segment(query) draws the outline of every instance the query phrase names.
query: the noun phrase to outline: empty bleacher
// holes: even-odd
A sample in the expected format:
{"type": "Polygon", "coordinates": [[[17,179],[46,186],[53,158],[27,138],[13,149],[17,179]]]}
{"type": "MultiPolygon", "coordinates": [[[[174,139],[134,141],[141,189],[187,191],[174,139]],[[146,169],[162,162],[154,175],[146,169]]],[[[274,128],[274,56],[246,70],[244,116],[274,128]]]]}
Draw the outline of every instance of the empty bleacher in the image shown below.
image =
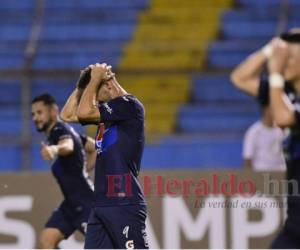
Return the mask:
{"type": "MultiPolygon", "coordinates": [[[[70,1],[50,0],[45,0],[43,8],[42,27],[37,46],[37,50],[31,65],[33,71],[37,72],[76,71],[92,63],[106,61],[116,68],[118,66],[124,44],[131,39],[140,12],[148,6],[149,0],[119,0],[115,1],[105,0],[96,1],[92,0],[87,1],[79,0],[70,1]]],[[[6,149],[1,151],[1,156],[8,155],[0,163],[0,169],[7,170],[21,169],[22,164],[20,147],[22,130],[21,95],[21,83],[23,79],[17,73],[24,69],[25,61],[25,51],[31,34],[34,21],[36,15],[37,1],[33,0],[25,0],[19,1],[2,1],[0,8],[0,71],[12,71],[10,81],[1,80],[0,105],[0,132],[1,136],[0,145],[6,149]]],[[[31,76],[31,96],[33,97],[44,92],[49,92],[55,96],[60,106],[62,105],[74,87],[77,76],[69,73],[61,78],[45,76],[41,74],[37,77],[31,76]]],[[[39,154],[40,148],[39,143],[40,137],[31,126],[33,137],[31,151],[32,169],[49,169],[48,164],[43,161],[39,154]]]]}
{"type": "MultiPolygon", "coordinates": [[[[234,8],[225,10],[222,14],[219,30],[219,38],[209,44],[206,58],[207,74],[193,74],[190,83],[190,103],[179,107],[177,115],[177,130],[179,134],[161,141],[160,144],[153,144],[150,148],[146,148],[144,163],[147,167],[159,165],[162,158],[161,165],[166,166],[169,160],[176,167],[212,167],[216,166],[223,167],[236,167],[241,166],[241,145],[244,132],[255,120],[259,119],[259,109],[254,99],[236,90],[228,79],[230,70],[243,60],[251,53],[260,48],[270,40],[278,31],[278,27],[282,1],[278,0],[238,0],[234,2],[234,8]],[[161,157],[153,157],[157,154],[161,157]]],[[[297,16],[300,1],[289,1],[289,16],[287,28],[299,25],[300,20],[297,16]]],[[[198,45],[202,46],[200,40],[198,45]]]]}
{"type": "MultiPolygon", "coordinates": [[[[175,0],[170,5],[170,0],[66,0],[45,0],[43,20],[36,53],[31,66],[34,72],[47,72],[47,77],[40,73],[32,76],[31,83],[32,96],[48,91],[55,96],[61,106],[72,90],[77,76],[69,73],[78,70],[93,62],[106,61],[120,71],[119,80],[126,89],[141,99],[146,108],[146,125],[147,135],[160,135],[159,140],[146,145],[143,160],[143,168],[162,168],[241,167],[241,146],[243,134],[249,125],[259,118],[259,110],[254,100],[235,89],[228,78],[230,70],[251,53],[265,44],[278,32],[278,21],[281,5],[281,0],[191,0],[187,1],[175,0]],[[49,77],[50,72],[63,72],[61,76],[49,77]]],[[[20,72],[24,67],[25,59],[25,49],[29,39],[36,9],[36,0],[11,0],[2,2],[0,8],[0,72],[11,70],[20,72]]],[[[0,148],[0,170],[17,170],[21,168],[21,144],[16,142],[22,133],[21,94],[21,77],[13,75],[12,80],[1,80],[0,103],[0,148]],[[6,139],[13,136],[13,140],[6,139]]],[[[48,164],[42,160],[39,154],[39,138],[32,125],[33,138],[31,147],[32,169],[43,170],[49,169],[48,164]]],[[[288,27],[299,26],[298,10],[300,5],[299,0],[290,0],[288,27]]]]}

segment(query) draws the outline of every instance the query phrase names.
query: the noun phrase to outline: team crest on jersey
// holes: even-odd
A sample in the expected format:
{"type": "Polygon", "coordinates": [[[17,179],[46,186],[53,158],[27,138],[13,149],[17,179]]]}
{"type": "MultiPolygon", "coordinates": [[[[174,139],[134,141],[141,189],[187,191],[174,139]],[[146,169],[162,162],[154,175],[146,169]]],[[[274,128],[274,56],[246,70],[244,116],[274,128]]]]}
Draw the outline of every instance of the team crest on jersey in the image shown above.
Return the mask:
{"type": "Polygon", "coordinates": [[[97,134],[95,141],[95,147],[98,154],[105,152],[105,151],[117,141],[118,136],[117,127],[115,126],[111,126],[105,129],[105,127],[103,123],[102,122],[99,126],[97,134]]]}
{"type": "Polygon", "coordinates": [[[105,128],[104,123],[101,123],[99,126],[97,134],[95,141],[95,145],[97,152],[102,152],[102,147],[103,139],[105,131],[105,128]]]}

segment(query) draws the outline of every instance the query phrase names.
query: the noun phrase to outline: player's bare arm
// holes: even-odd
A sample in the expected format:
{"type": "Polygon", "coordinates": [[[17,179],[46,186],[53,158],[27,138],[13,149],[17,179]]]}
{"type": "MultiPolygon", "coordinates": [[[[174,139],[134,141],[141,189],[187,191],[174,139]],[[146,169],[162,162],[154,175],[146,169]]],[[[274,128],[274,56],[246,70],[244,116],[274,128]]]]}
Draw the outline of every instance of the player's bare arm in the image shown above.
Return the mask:
{"type": "Polygon", "coordinates": [[[90,81],[90,77],[91,69],[91,65],[80,71],[80,75],[78,81],[77,81],[75,90],[72,93],[65,104],[60,114],[61,119],[66,122],[73,122],[78,123],[77,111],[78,105],[82,96],[84,90],[90,81]]]}
{"type": "Polygon", "coordinates": [[[111,69],[105,64],[100,64],[98,63],[89,67],[91,67],[91,80],[84,91],[77,110],[77,116],[79,121],[84,122],[96,122],[100,120],[100,113],[98,109],[97,97],[97,93],[100,86],[103,80],[107,80],[108,76],[107,77],[108,71],[111,69]]]}
{"type": "Polygon", "coordinates": [[[295,116],[294,108],[284,91],[284,81],[283,74],[284,68],[287,63],[287,59],[289,51],[289,47],[285,42],[281,41],[281,43],[275,44],[273,54],[269,60],[268,65],[269,72],[270,74],[269,78],[270,88],[270,93],[271,107],[274,117],[275,122],[278,126],[283,127],[289,127],[294,124],[296,119],[295,116]]]}
{"type": "Polygon", "coordinates": [[[63,139],[58,142],[58,145],[46,145],[46,144],[42,142],[41,145],[41,154],[44,160],[53,160],[57,155],[64,156],[70,155],[74,150],[74,144],[73,140],[68,138],[69,139],[63,139]]]}
{"type": "Polygon", "coordinates": [[[85,148],[84,148],[86,152],[87,156],[87,171],[89,171],[93,170],[95,166],[96,158],[97,153],[95,149],[95,140],[93,138],[89,137],[87,137],[87,142],[86,140],[85,148]]]}
{"type": "Polygon", "coordinates": [[[231,80],[236,87],[248,94],[256,97],[258,93],[258,89],[260,81],[260,76],[264,66],[268,59],[271,55],[273,50],[273,44],[276,42],[277,38],[275,38],[263,48],[257,51],[251,55],[234,69],[230,76],[231,80]]]}
{"type": "Polygon", "coordinates": [[[78,106],[77,100],[78,92],[79,90],[76,88],[69,97],[62,110],[60,114],[60,117],[63,121],[67,122],[71,122],[78,123],[78,118],[76,114],[78,106]]]}

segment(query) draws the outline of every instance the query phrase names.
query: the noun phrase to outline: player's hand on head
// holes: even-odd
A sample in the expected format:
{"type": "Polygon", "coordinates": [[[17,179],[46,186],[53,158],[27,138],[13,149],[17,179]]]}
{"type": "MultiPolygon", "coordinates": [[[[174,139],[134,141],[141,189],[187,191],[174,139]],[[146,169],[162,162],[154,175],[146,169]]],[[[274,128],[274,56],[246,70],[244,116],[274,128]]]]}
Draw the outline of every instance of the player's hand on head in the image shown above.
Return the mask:
{"type": "Polygon", "coordinates": [[[107,63],[101,63],[103,64],[96,63],[96,64],[91,66],[91,79],[95,81],[100,84],[100,82],[109,80],[114,77],[114,73],[111,70],[111,66],[106,64],[107,63]]]}
{"type": "Polygon", "coordinates": [[[289,52],[289,48],[288,44],[284,41],[278,38],[272,42],[272,54],[268,62],[268,68],[270,73],[283,73],[283,71],[286,65],[289,52]]]}
{"type": "Polygon", "coordinates": [[[54,145],[50,145],[52,146],[47,145],[43,142],[41,142],[41,155],[44,160],[48,160],[49,161],[53,160],[56,156],[58,152],[57,147],[54,145]]]}
{"type": "Polygon", "coordinates": [[[107,81],[115,77],[115,73],[113,73],[112,68],[112,66],[111,65],[107,65],[106,77],[105,80],[107,81]]]}

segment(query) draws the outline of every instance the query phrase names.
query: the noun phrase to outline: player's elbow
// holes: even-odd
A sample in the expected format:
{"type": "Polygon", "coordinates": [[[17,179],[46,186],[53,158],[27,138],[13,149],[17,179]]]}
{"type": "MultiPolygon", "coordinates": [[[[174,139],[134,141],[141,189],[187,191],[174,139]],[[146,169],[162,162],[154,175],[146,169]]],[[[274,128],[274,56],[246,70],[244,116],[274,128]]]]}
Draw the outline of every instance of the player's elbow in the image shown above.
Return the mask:
{"type": "Polygon", "coordinates": [[[60,113],[60,119],[65,122],[70,123],[74,122],[78,122],[78,117],[77,119],[76,115],[72,115],[63,113],[60,113]]]}
{"type": "Polygon", "coordinates": [[[79,107],[76,114],[77,116],[79,121],[88,121],[88,120],[90,116],[90,112],[87,110],[80,108],[79,107]]]}
{"type": "Polygon", "coordinates": [[[230,74],[230,79],[234,86],[238,88],[241,88],[242,84],[242,80],[243,81],[239,73],[235,70],[230,74]]]}
{"type": "Polygon", "coordinates": [[[64,145],[63,149],[60,151],[60,155],[62,156],[66,156],[72,154],[74,151],[74,144],[66,144],[68,145],[64,145]]]}
{"type": "Polygon", "coordinates": [[[295,118],[294,113],[290,112],[275,112],[274,115],[274,121],[277,126],[281,128],[291,127],[295,122],[295,118]]]}
{"type": "Polygon", "coordinates": [[[65,122],[70,122],[71,118],[71,116],[62,111],[60,114],[60,119],[64,121],[65,122]]]}

